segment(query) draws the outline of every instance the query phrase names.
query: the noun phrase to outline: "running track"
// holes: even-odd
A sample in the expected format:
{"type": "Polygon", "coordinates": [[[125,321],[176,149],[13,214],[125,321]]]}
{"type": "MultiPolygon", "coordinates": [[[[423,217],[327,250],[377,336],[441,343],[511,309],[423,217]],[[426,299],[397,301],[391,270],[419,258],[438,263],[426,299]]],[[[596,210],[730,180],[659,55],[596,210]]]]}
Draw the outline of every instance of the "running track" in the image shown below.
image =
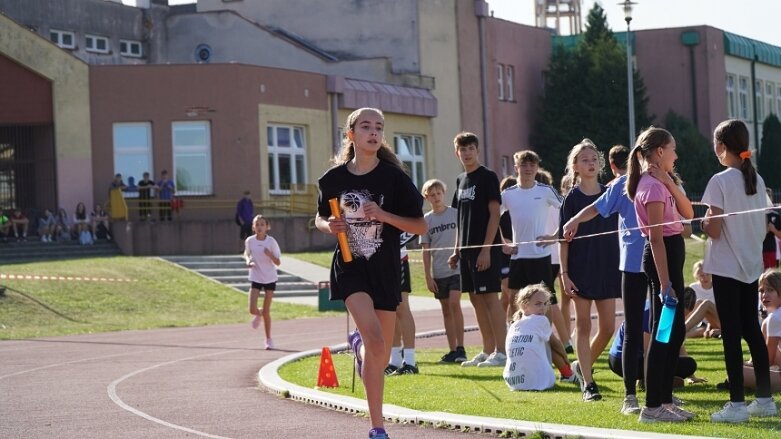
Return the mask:
{"type": "MultiPolygon", "coordinates": [[[[257,372],[266,363],[290,353],[341,343],[345,341],[346,323],[344,317],[274,321],[274,338],[277,350],[262,350],[262,331],[251,331],[249,324],[118,332],[87,335],[0,342],[0,438],[263,438],[301,437],[366,438],[368,419],[279,398],[257,386],[257,372]]],[[[390,423],[386,425],[392,438],[418,438],[471,437],[453,432],[390,423]]],[[[415,312],[418,333],[441,328],[441,311],[415,312]]],[[[445,346],[444,336],[418,340],[418,347],[445,346]]],[[[479,333],[467,333],[467,344],[479,344],[479,333]]],[[[466,325],[474,325],[474,313],[465,309],[466,325]]]]}

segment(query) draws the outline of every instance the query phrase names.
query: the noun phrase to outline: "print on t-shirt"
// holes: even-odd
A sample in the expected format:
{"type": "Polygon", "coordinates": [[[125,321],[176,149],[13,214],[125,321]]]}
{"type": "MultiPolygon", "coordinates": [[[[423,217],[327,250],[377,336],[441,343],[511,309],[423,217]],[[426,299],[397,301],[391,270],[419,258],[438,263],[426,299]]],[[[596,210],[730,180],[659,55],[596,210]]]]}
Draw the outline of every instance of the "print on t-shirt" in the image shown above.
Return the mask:
{"type": "Polygon", "coordinates": [[[471,186],[460,190],[458,190],[458,196],[459,200],[466,200],[468,199],[474,201],[476,192],[476,185],[471,186]]]}
{"type": "MultiPolygon", "coordinates": [[[[366,216],[363,209],[364,204],[373,200],[372,194],[366,190],[352,190],[342,194],[340,198],[340,205],[343,211],[345,220],[349,226],[348,231],[348,240],[350,249],[354,257],[369,259],[377,250],[381,246],[382,238],[383,223],[366,216]]],[[[377,203],[381,208],[383,199],[381,195],[377,203]]]]}

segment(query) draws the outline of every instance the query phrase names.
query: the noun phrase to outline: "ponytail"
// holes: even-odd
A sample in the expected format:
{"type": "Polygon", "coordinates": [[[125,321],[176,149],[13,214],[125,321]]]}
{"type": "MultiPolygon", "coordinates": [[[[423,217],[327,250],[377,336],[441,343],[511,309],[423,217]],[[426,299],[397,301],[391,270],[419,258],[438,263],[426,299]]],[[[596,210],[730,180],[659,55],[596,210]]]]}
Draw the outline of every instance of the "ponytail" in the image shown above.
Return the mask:
{"type": "Polygon", "coordinates": [[[726,147],[726,151],[736,156],[742,160],[740,167],[744,181],[746,195],[753,195],[757,193],[757,174],[753,164],[750,159],[751,155],[749,148],[749,135],[747,127],[741,120],[735,119],[732,119],[721,122],[714,131],[714,139],[716,143],[721,143],[726,147]]]}
{"type": "Polygon", "coordinates": [[[634,201],[634,197],[636,193],[640,178],[643,171],[640,161],[641,157],[644,161],[657,149],[662,148],[674,140],[670,132],[664,129],[651,126],[642,132],[638,137],[635,145],[630,154],[629,161],[627,182],[625,187],[625,191],[630,200],[634,201]]]}
{"type": "Polygon", "coordinates": [[[627,179],[625,187],[625,192],[629,199],[633,201],[639,182],[642,171],[640,162],[638,158],[641,149],[639,145],[637,145],[632,150],[628,158],[628,166],[627,179]]]}

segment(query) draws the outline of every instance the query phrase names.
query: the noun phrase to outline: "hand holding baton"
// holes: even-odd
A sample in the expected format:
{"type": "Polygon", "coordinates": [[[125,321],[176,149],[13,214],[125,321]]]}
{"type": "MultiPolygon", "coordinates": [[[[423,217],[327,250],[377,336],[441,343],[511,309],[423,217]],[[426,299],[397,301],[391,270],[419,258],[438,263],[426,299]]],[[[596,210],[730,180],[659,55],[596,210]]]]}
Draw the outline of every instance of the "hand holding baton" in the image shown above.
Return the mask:
{"type": "MultiPolygon", "coordinates": [[[[352,262],[352,255],[348,243],[347,236],[345,232],[338,232],[337,237],[343,260],[346,262],[352,262]]],[[[329,203],[332,215],[337,219],[341,218],[341,214],[337,197],[329,199],[329,203]]]]}

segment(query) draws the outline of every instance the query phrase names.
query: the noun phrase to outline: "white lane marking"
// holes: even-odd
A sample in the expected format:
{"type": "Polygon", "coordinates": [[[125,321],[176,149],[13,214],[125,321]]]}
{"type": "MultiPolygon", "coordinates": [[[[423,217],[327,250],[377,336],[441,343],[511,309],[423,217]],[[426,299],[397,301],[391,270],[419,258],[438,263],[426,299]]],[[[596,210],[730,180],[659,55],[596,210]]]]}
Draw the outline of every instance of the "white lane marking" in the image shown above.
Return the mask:
{"type": "Polygon", "coordinates": [[[110,358],[119,356],[134,355],[141,353],[154,352],[162,349],[151,349],[151,350],[128,352],[123,353],[100,356],[85,358],[58,363],[51,364],[30,369],[19,371],[9,374],[0,376],[0,380],[11,377],[33,372],[65,365],[74,364],[89,361],[110,358]]]}
{"type": "Polygon", "coordinates": [[[116,388],[121,382],[138,374],[146,372],[150,370],[184,361],[212,356],[222,355],[242,351],[240,349],[197,355],[161,363],[131,372],[116,380],[107,387],[108,395],[113,402],[123,409],[138,416],[166,427],[194,434],[205,437],[217,439],[232,439],[223,436],[215,435],[174,424],[152,416],[133,407],[125,403],[117,394],[116,388]]]}

